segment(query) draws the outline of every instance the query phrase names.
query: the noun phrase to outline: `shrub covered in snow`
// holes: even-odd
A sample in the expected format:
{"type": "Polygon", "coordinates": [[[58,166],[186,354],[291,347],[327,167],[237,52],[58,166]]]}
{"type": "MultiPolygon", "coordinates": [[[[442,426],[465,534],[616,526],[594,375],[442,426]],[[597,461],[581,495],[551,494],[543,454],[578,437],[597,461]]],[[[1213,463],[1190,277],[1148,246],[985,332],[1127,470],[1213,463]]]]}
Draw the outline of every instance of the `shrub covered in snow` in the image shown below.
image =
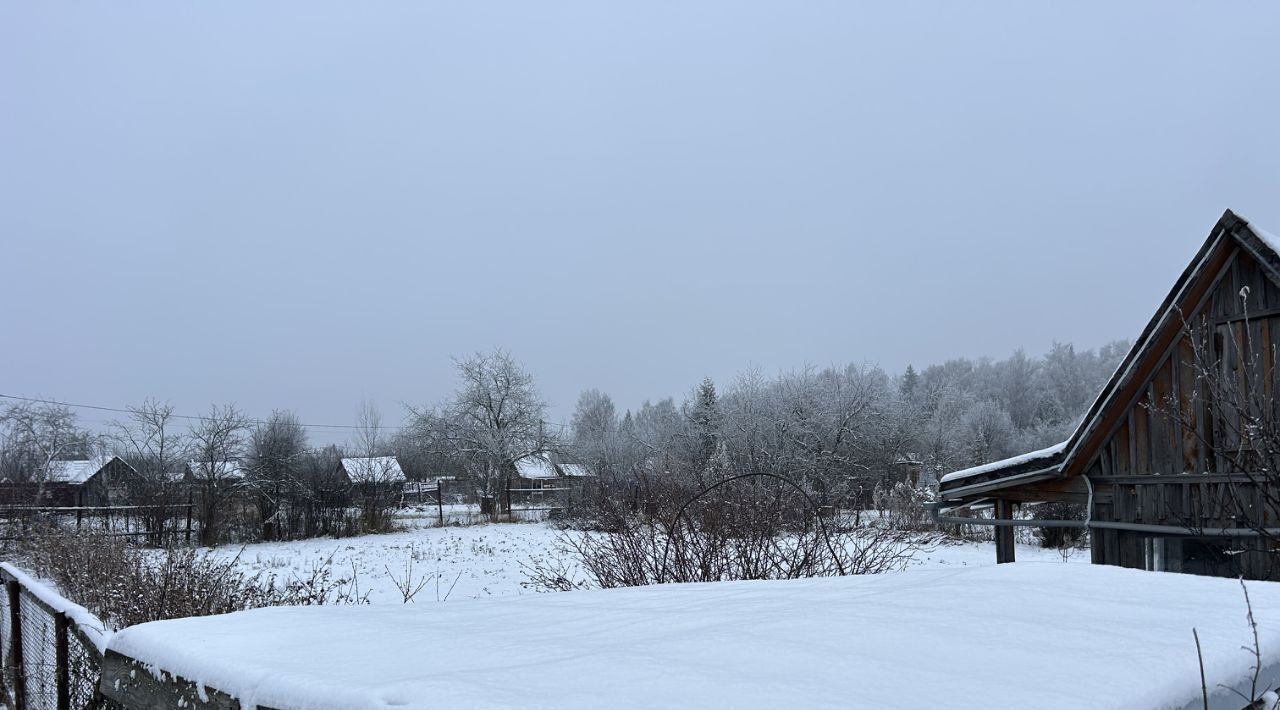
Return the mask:
{"type": "Polygon", "coordinates": [[[54,531],[30,540],[24,552],[24,565],[37,574],[55,583],[65,596],[89,609],[109,624],[122,627],[155,620],[216,614],[274,605],[307,605],[362,602],[355,580],[337,576],[328,561],[313,566],[309,574],[280,579],[273,574],[248,573],[239,566],[236,558],[221,558],[189,548],[143,549],[120,538],[100,533],[73,533],[54,531]]]}
{"type": "Polygon", "coordinates": [[[543,589],[633,586],[669,582],[694,582],[811,577],[876,573],[901,568],[908,562],[921,539],[883,524],[859,525],[842,519],[829,509],[815,508],[808,494],[784,479],[765,477],[730,477],[703,491],[671,488],[649,497],[638,511],[603,500],[595,530],[564,535],[561,559],[534,560],[530,576],[534,586],[543,589]],[[576,578],[566,570],[584,569],[588,579],[576,578]]]}

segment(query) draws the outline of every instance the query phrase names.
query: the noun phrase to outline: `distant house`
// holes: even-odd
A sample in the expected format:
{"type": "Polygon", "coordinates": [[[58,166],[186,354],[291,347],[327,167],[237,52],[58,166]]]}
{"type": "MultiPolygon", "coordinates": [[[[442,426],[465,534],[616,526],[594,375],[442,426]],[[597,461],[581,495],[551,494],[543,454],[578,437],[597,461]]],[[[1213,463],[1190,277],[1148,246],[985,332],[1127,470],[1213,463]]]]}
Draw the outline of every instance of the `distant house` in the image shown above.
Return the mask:
{"type": "Polygon", "coordinates": [[[105,506],[130,504],[140,479],[136,470],[118,456],[104,456],[91,459],[52,462],[46,487],[49,504],[68,506],[105,506]]]}
{"type": "Polygon", "coordinates": [[[342,482],[356,486],[387,485],[402,486],[407,479],[396,456],[380,456],[378,457],[347,457],[340,460],[338,468],[338,477],[342,482]]]}
{"type": "Polygon", "coordinates": [[[572,489],[574,493],[580,492],[597,477],[583,464],[570,462],[553,452],[543,452],[523,457],[515,462],[517,477],[512,486],[529,492],[547,489],[572,489]]]}
{"type": "Polygon", "coordinates": [[[1081,505],[1081,519],[1038,520],[1042,523],[1090,529],[1093,563],[1156,570],[1235,576],[1280,578],[1273,545],[1280,540],[1280,479],[1276,475],[1280,433],[1280,241],[1227,210],[1189,264],[1069,439],[1054,446],[945,475],[940,482],[941,515],[971,507],[993,507],[995,517],[982,522],[997,525],[997,562],[1013,562],[1015,508],[1048,502],[1081,505]]]}

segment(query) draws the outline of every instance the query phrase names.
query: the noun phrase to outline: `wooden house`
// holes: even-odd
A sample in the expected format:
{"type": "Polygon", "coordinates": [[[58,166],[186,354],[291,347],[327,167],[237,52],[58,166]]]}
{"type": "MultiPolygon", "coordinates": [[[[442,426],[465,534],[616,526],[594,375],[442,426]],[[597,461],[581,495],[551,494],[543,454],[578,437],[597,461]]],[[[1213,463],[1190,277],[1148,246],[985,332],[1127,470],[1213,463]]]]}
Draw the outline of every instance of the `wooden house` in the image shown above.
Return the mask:
{"type": "Polygon", "coordinates": [[[571,462],[555,452],[544,452],[523,457],[515,462],[517,477],[512,481],[513,488],[528,493],[535,493],[542,490],[567,491],[571,496],[580,499],[586,488],[596,480],[596,476],[583,464],[571,462]]]}
{"type": "Polygon", "coordinates": [[[337,476],[341,483],[358,487],[368,486],[401,487],[406,483],[406,476],[396,456],[379,456],[377,457],[345,457],[339,460],[337,476]]]}
{"type": "Polygon", "coordinates": [[[954,513],[968,507],[993,507],[998,562],[1014,561],[1013,525],[1089,528],[1093,563],[1157,570],[1280,579],[1280,485],[1280,278],[1280,241],[1227,210],[1184,271],[1069,439],[1058,445],[1005,460],[947,474],[941,479],[937,512],[939,521],[974,523],[954,513]],[[1018,520],[1014,510],[1047,502],[1079,504],[1083,520],[1018,520]]]}
{"type": "Polygon", "coordinates": [[[46,487],[50,504],[63,506],[92,507],[132,504],[140,479],[136,470],[118,456],[104,457],[91,459],[53,462],[46,487]]]}

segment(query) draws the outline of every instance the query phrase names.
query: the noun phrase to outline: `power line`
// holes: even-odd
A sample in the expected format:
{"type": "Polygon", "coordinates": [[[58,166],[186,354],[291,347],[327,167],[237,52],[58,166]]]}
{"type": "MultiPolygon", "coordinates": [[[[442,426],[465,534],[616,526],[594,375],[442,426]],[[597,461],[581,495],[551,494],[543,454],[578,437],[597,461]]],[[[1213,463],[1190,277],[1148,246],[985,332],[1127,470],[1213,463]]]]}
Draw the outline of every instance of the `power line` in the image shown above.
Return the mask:
{"type": "MultiPolygon", "coordinates": [[[[38,398],[10,395],[0,393],[0,398],[26,402],[47,404],[75,408],[127,414],[132,414],[134,410],[124,408],[60,401],[38,398]]],[[[325,424],[307,424],[303,423],[299,425],[305,428],[347,430],[359,430],[365,428],[357,425],[325,424]]],[[[209,421],[209,416],[170,414],[172,418],[193,421],[209,421]]],[[[566,428],[570,425],[559,422],[554,422],[542,420],[543,425],[566,428]]],[[[412,428],[404,425],[387,425],[378,428],[402,430],[412,428]]],[[[265,424],[266,420],[249,417],[248,421],[258,424],[265,424]]]]}

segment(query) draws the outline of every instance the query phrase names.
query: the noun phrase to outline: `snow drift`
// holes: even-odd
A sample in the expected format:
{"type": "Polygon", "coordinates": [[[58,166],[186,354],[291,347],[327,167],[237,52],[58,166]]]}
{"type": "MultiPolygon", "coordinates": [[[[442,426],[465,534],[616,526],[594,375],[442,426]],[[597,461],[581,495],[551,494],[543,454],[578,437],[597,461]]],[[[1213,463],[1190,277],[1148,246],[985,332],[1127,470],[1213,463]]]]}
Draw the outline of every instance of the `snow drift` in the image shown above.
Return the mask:
{"type": "MultiPolygon", "coordinates": [[[[1239,583],[1233,580],[1058,563],[1023,563],[953,570],[921,570],[877,576],[644,587],[406,606],[267,608],[219,616],[153,622],[126,629],[110,638],[110,649],[253,703],[288,709],[475,707],[855,707],[912,710],[923,707],[1166,708],[1199,707],[1200,682],[1192,628],[1199,629],[1209,684],[1248,685],[1251,636],[1239,583]]],[[[1249,584],[1266,664],[1280,662],[1280,583],[1249,584]]],[[[1222,707],[1244,705],[1237,697],[1222,707]]]]}

